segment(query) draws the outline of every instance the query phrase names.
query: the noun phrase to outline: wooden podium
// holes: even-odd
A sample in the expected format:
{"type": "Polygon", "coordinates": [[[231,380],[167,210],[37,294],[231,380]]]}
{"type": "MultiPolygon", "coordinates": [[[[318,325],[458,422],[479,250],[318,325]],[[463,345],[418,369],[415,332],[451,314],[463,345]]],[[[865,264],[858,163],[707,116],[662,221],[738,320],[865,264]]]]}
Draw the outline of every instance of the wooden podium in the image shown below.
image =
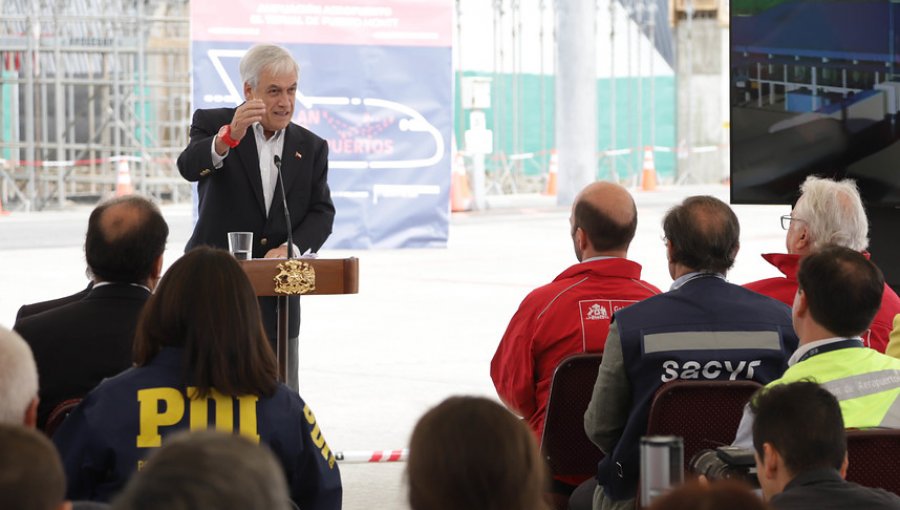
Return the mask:
{"type": "Polygon", "coordinates": [[[277,352],[278,368],[278,377],[281,382],[286,381],[288,329],[289,320],[288,296],[304,295],[353,294],[358,293],[358,258],[353,257],[341,259],[296,258],[292,259],[256,259],[239,261],[244,271],[248,276],[257,296],[278,296],[277,352]]]}

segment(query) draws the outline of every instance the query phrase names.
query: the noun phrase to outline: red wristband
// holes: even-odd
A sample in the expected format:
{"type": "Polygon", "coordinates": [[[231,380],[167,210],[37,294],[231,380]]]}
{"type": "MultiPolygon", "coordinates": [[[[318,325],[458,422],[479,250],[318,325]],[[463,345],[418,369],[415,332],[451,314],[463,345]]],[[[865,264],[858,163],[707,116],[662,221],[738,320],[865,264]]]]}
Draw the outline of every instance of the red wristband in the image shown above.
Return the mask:
{"type": "Polygon", "coordinates": [[[218,136],[229,148],[233,148],[239,145],[240,141],[231,138],[231,129],[230,124],[226,124],[219,129],[218,136]]]}

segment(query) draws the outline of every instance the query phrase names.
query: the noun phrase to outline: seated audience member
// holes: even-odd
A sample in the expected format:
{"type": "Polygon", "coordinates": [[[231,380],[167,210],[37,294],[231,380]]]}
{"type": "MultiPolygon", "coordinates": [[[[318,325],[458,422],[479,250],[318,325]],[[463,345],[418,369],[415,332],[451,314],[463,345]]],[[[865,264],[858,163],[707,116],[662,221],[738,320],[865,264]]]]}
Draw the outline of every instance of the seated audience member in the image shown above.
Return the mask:
{"type": "Polygon", "coordinates": [[[747,485],[737,482],[725,480],[706,484],[693,482],[674,488],[668,493],[658,498],[649,506],[649,510],[767,510],[771,508],[755,494],[747,485]]]}
{"type": "Polygon", "coordinates": [[[836,509],[900,510],[900,497],[884,490],[865,487],[844,480],[848,463],[846,438],[841,409],[835,397],[828,391],[813,382],[798,382],[769,387],[762,390],[750,401],[755,417],[752,434],[757,466],[757,474],[765,499],[777,510],[825,510],[836,509]]]}
{"type": "Polygon", "coordinates": [[[47,437],[33,429],[4,423],[0,425],[0,508],[11,510],[68,510],[72,507],[65,499],[66,481],[57,451],[47,437]]]}
{"type": "Polygon", "coordinates": [[[292,508],[284,475],[276,458],[267,447],[259,445],[244,437],[215,431],[180,432],[169,439],[166,444],[151,456],[140,472],[134,475],[112,505],[114,510],[288,510],[292,508]]]}
{"type": "MultiPolygon", "coordinates": [[[[788,361],[789,367],[782,377],[770,383],[768,387],[803,380],[816,381],[838,397],[844,417],[844,423],[851,428],[900,428],[900,418],[896,411],[900,406],[900,361],[866,347],[860,337],[865,331],[878,309],[884,284],[881,271],[863,255],[851,249],[833,246],[824,248],[802,259],[798,273],[798,286],[793,308],[793,324],[801,344],[788,361]]],[[[734,444],[749,447],[751,442],[750,433],[753,416],[746,408],[734,444]]]]}
{"type": "Polygon", "coordinates": [[[136,367],[104,381],[83,400],[54,435],[67,474],[69,497],[106,501],[119,492],[148,455],[166,442],[167,436],[183,429],[232,431],[271,447],[285,472],[292,498],[303,510],[328,510],[341,508],[342,491],[339,469],[310,408],[297,393],[277,382],[276,361],[262,327],[257,301],[251,284],[235,259],[228,252],[200,247],[182,256],[166,273],[144,309],[137,328],[134,352],[136,367]]]}
{"type": "Polygon", "coordinates": [[[43,429],[50,414],[56,406],[65,400],[82,397],[102,380],[130,367],[132,363],[132,346],[138,317],[160,275],[168,231],[168,227],[158,208],[147,199],[133,195],[101,203],[90,215],[85,242],[86,261],[95,283],[86,297],[26,318],[17,323],[16,330],[31,346],[38,368],[40,383],[38,426],[43,429]]]}
{"type": "MultiPolygon", "coordinates": [[[[0,326],[0,487],[0,508],[68,508],[69,504],[63,505],[45,506],[40,498],[31,506],[14,506],[15,498],[29,494],[30,487],[37,483],[46,484],[53,500],[54,486],[54,470],[59,470],[59,476],[62,481],[60,493],[64,492],[65,484],[58,454],[46,438],[39,434],[41,441],[36,441],[27,434],[9,427],[14,426],[32,429],[36,427],[38,400],[38,372],[31,352],[26,342],[17,334],[0,326]],[[53,454],[53,467],[41,452],[44,446],[39,442],[48,445],[53,454]],[[4,485],[4,481],[22,485],[23,493],[12,492],[13,485],[4,485]],[[50,479],[33,478],[40,472],[46,473],[50,479]],[[22,442],[18,447],[7,449],[9,442],[22,442]],[[24,466],[21,472],[8,471],[13,467],[18,468],[20,464],[24,466]],[[31,459],[38,459],[36,465],[31,464],[31,459]]],[[[71,503],[72,510],[99,510],[108,507],[83,500],[71,503]]]]}
{"type": "Polygon", "coordinates": [[[17,329],[20,321],[31,316],[69,303],[81,300],[89,293],[93,286],[93,281],[90,281],[85,289],[70,295],[54,299],[23,305],[19,309],[15,320],[14,329],[17,329]]]}
{"type": "MultiPolygon", "coordinates": [[[[763,258],[779,269],[785,276],[766,279],[746,284],[745,287],[792,305],[797,288],[796,273],[802,258],[821,249],[827,245],[838,245],[863,253],[868,245],[868,224],[866,214],[855,181],[848,180],[837,181],[810,176],[800,187],[801,195],[789,216],[782,217],[782,225],[786,230],[786,242],[787,254],[763,254],[763,258]]],[[[879,308],[871,324],[862,335],[863,342],[869,347],[885,353],[893,317],[900,312],[900,297],[889,287],[885,285],[879,308]]]]}
{"type": "Polygon", "coordinates": [[[0,424],[23,425],[31,428],[36,427],[38,403],[38,375],[35,362],[28,344],[16,333],[0,326],[0,424]]]}
{"type": "MultiPolygon", "coordinates": [[[[671,290],[617,311],[613,317],[591,401],[584,415],[585,433],[607,455],[598,466],[598,486],[593,492],[593,509],[632,509],[634,505],[639,476],[639,440],[646,432],[650,405],[655,392],[666,382],[678,379],[731,380],[753,380],[764,384],[781,376],[798,341],[791,326],[790,309],[782,303],[726,281],[725,274],[732,266],[738,251],[740,227],[736,216],[728,205],[713,197],[695,196],[674,207],[664,216],[663,224],[670,275],[674,280],[671,290]]],[[[570,508],[585,508],[589,506],[581,497],[588,489],[583,486],[570,500],[570,508]]]]}
{"type": "Polygon", "coordinates": [[[416,424],[411,437],[407,474],[410,510],[448,510],[471,509],[511,510],[548,510],[543,498],[546,481],[544,465],[534,437],[526,425],[496,402],[480,397],[451,397],[425,413],[416,424]]]}
{"type": "Polygon", "coordinates": [[[507,329],[491,362],[491,376],[501,400],[513,411],[525,418],[540,441],[551,381],[556,368],[565,357],[581,352],[602,352],[613,312],[660,292],[657,288],[640,280],[641,266],[625,257],[637,227],[637,212],[633,199],[625,188],[609,182],[597,182],[587,186],[576,198],[570,218],[571,232],[575,253],[579,263],[568,268],[552,282],[531,292],[522,302],[507,329]]]}

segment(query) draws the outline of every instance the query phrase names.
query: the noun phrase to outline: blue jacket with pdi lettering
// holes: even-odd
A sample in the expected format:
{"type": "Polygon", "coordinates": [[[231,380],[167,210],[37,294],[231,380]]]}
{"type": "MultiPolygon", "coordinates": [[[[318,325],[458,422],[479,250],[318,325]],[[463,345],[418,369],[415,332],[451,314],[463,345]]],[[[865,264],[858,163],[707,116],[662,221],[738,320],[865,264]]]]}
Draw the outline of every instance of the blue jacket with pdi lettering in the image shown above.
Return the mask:
{"type": "Polygon", "coordinates": [[[280,384],[272,397],[245,396],[233,398],[215,392],[206,399],[187,399],[181,380],[182,349],[165,348],[144,367],[133,368],[103,382],[89,394],[65,421],[53,438],[61,454],[68,482],[67,499],[109,501],[123,488],[128,479],[154,450],[162,445],[168,435],[189,428],[214,428],[234,431],[268,445],[283,466],[292,498],[301,510],[336,510],[341,508],[342,490],[339,469],[312,412],[299,395],[280,384]]]}

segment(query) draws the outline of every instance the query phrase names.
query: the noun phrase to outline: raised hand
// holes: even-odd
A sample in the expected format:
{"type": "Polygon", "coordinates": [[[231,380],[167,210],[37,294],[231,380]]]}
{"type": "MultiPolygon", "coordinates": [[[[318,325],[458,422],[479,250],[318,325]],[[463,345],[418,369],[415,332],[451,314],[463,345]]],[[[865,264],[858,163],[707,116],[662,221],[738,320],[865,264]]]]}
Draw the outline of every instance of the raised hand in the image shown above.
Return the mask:
{"type": "Polygon", "coordinates": [[[231,122],[231,138],[235,140],[240,141],[245,135],[247,130],[254,122],[258,122],[262,120],[266,110],[264,102],[260,99],[249,99],[237,108],[231,122]]]}

